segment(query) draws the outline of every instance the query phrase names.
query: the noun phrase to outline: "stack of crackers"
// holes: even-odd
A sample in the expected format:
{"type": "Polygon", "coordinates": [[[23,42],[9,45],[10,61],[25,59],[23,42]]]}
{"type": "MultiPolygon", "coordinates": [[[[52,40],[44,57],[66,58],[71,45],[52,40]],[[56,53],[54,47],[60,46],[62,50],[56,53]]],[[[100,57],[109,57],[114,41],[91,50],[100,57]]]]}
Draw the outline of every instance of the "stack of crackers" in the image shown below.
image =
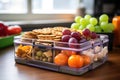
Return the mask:
{"type": "Polygon", "coordinates": [[[25,32],[22,37],[23,38],[37,39],[42,40],[47,40],[60,41],[62,36],[62,31],[65,29],[70,29],[70,28],[58,26],[59,27],[47,28],[39,29],[35,29],[31,31],[25,32]]]}

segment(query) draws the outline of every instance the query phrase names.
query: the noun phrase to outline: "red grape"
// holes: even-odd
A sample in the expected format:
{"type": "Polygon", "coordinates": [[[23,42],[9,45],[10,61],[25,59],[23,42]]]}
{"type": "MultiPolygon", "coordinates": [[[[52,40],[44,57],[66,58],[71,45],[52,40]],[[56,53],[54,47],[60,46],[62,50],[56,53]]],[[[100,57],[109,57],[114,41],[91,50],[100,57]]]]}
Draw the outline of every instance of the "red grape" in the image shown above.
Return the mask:
{"type": "Polygon", "coordinates": [[[95,32],[91,32],[91,39],[93,39],[97,38],[97,34],[95,32]]]}
{"type": "Polygon", "coordinates": [[[76,48],[78,46],[75,44],[72,43],[78,43],[77,39],[73,37],[71,37],[68,42],[69,42],[69,47],[72,48],[76,48]]]}
{"type": "Polygon", "coordinates": [[[68,29],[64,29],[62,32],[63,35],[71,35],[71,31],[68,29]]]}
{"type": "Polygon", "coordinates": [[[70,35],[63,35],[62,38],[62,42],[68,42],[71,37],[70,35]]]}
{"type": "Polygon", "coordinates": [[[85,37],[89,37],[91,33],[92,32],[88,29],[84,29],[82,32],[85,37]]]}
{"type": "Polygon", "coordinates": [[[87,41],[86,38],[82,37],[80,41],[78,42],[82,43],[87,41]]]}
{"type": "Polygon", "coordinates": [[[73,32],[72,31],[71,36],[75,38],[79,41],[81,38],[81,34],[78,32],[73,32]]]}

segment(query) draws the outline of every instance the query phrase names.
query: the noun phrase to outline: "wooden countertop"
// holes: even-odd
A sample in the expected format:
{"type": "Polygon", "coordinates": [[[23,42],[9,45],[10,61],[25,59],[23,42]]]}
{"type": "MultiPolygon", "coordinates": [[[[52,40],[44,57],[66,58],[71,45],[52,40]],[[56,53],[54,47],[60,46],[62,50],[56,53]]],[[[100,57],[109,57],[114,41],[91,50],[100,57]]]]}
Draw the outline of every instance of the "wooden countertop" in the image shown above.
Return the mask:
{"type": "Polygon", "coordinates": [[[90,71],[86,73],[81,76],[75,76],[67,74],[56,72],[48,70],[32,67],[28,66],[15,63],[14,58],[14,47],[12,46],[2,49],[0,49],[0,80],[116,80],[120,79],[120,53],[119,48],[117,49],[114,48],[113,51],[111,51],[109,52],[108,61],[103,65],[99,67],[94,70],[90,71]]]}

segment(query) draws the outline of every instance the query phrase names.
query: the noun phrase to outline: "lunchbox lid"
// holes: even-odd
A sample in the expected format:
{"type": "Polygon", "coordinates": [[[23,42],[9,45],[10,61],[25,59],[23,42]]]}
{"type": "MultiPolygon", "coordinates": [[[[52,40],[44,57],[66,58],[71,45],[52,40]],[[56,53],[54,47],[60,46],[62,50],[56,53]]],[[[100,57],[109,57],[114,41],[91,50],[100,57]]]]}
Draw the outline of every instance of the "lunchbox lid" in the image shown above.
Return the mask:
{"type": "Polygon", "coordinates": [[[19,44],[28,45],[37,46],[41,48],[57,49],[66,50],[79,51],[83,51],[94,47],[97,46],[103,45],[103,44],[108,42],[109,40],[108,41],[108,36],[106,35],[101,34],[99,38],[97,39],[92,40],[92,39],[88,41],[81,43],[77,44],[79,43],[74,44],[76,43],[61,42],[48,40],[32,39],[24,38],[24,39],[20,37],[22,36],[18,36],[14,37],[14,44],[19,44]],[[73,47],[70,47],[71,46],[73,47]]]}

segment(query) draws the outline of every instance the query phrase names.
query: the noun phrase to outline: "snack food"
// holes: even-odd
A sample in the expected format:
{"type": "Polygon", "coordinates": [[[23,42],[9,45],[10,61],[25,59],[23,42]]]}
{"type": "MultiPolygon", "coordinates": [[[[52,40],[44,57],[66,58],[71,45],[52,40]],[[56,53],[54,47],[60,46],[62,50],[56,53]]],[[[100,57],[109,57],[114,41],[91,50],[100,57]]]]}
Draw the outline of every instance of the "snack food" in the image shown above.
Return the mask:
{"type": "Polygon", "coordinates": [[[32,46],[28,45],[23,46],[25,45],[19,45],[16,51],[16,55],[19,57],[23,58],[24,59],[32,59],[32,46]]]}
{"type": "Polygon", "coordinates": [[[93,35],[96,37],[94,39],[91,32],[88,33],[90,34],[84,35],[82,31],[73,30],[68,28],[62,27],[56,27],[52,28],[49,28],[37,29],[24,33],[22,37],[21,38],[17,38],[14,40],[15,46],[15,50],[16,54],[15,56],[16,62],[34,66],[47,69],[53,70],[55,71],[78,75],[80,75],[90,70],[91,69],[104,63],[105,59],[104,59],[106,56],[108,52],[107,47],[108,38],[104,36],[103,35],[102,40],[100,36],[98,38],[97,34],[93,35]],[[70,37],[69,39],[66,37],[62,37],[66,35],[69,35],[70,37]],[[66,34],[66,30],[67,31],[71,32],[68,34],[66,34]],[[71,41],[68,41],[72,39],[73,38],[75,38],[71,41]],[[62,40],[63,38],[68,40],[62,40]],[[46,32],[40,32],[42,31],[46,31],[46,32]],[[77,64],[80,63],[79,65],[77,64]],[[63,31],[64,29],[64,33],[63,31]],[[76,42],[75,40],[76,38],[76,42]],[[48,30],[48,33],[47,31],[48,30]],[[91,36],[88,36],[89,35],[91,36]]]}
{"type": "Polygon", "coordinates": [[[22,36],[22,38],[27,38],[34,39],[47,40],[60,41],[61,40],[62,32],[63,29],[70,29],[66,27],[56,26],[58,27],[49,28],[37,29],[31,30],[33,31],[25,32],[22,36]]]}

